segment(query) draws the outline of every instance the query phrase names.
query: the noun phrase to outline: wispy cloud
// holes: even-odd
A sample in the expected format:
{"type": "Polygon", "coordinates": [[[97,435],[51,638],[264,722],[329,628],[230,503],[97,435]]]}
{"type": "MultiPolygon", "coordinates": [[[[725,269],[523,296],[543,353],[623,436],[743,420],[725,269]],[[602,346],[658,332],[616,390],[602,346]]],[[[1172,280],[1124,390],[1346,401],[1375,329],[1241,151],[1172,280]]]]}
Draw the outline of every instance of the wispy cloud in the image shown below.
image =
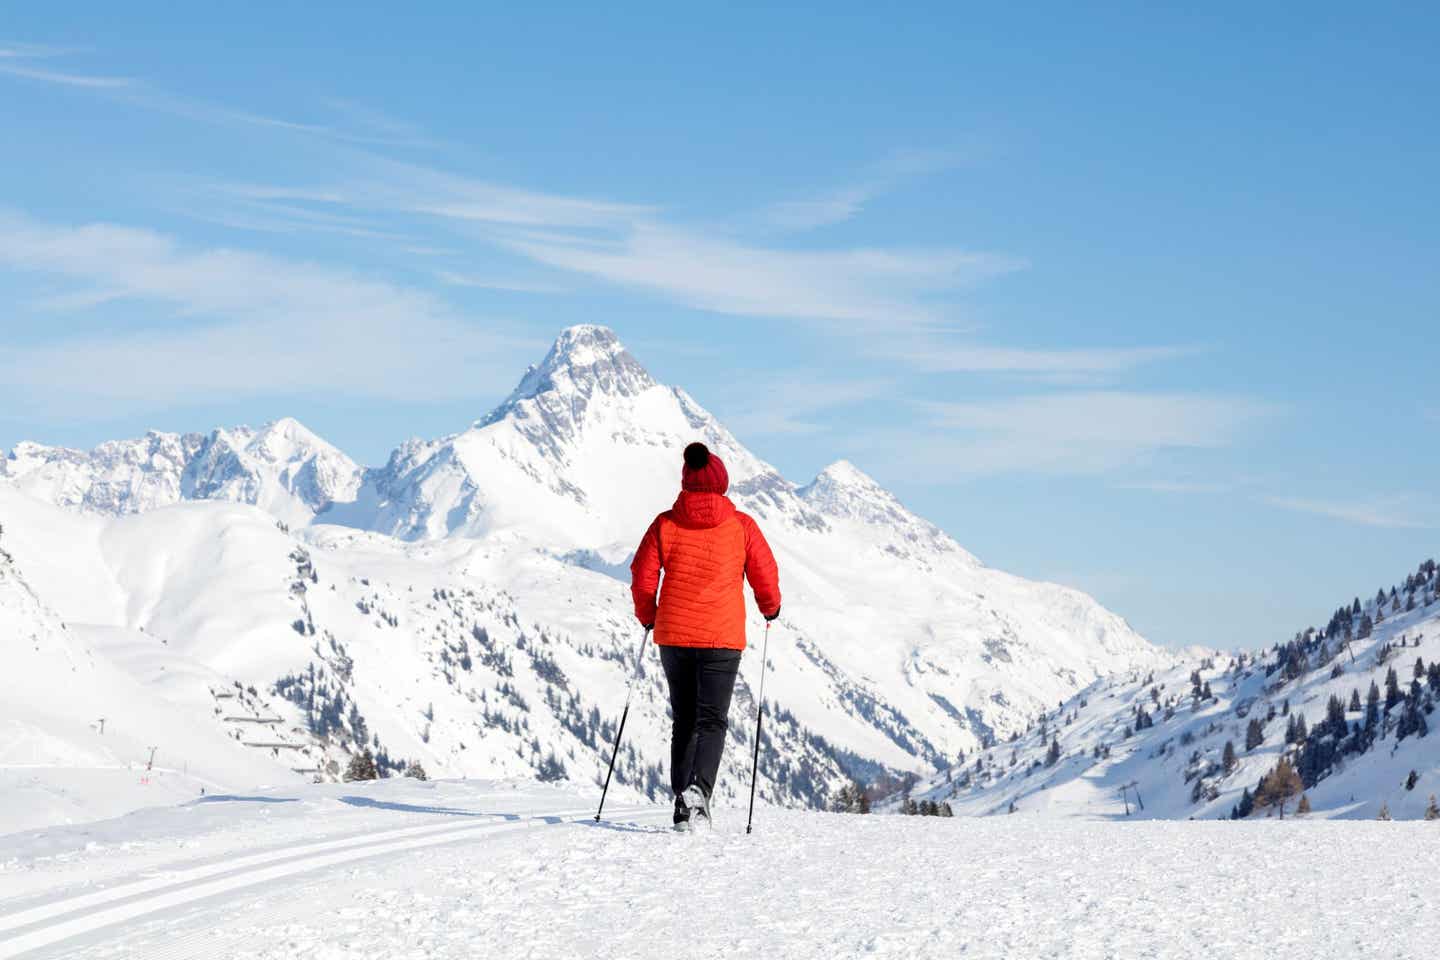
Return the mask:
{"type": "Polygon", "coordinates": [[[1437,525],[1437,512],[1433,504],[1428,506],[1411,497],[1398,497],[1373,500],[1346,501],[1286,496],[1270,496],[1263,498],[1266,503],[1287,510],[1311,514],[1362,526],[1389,529],[1434,529],[1437,525]]]}
{"type": "Polygon", "coordinates": [[[465,288],[488,289],[509,292],[544,294],[565,293],[565,288],[558,284],[465,273],[448,270],[439,270],[435,272],[436,278],[447,285],[465,288]]]}
{"type": "Polygon", "coordinates": [[[0,218],[0,266],[72,281],[81,289],[164,307],[188,317],[183,326],[94,337],[59,339],[0,353],[0,389],[13,403],[41,403],[53,411],[93,411],[96,400],[107,403],[107,411],[162,408],[171,403],[205,398],[283,393],[327,393],[424,401],[472,396],[475,384],[508,380],[530,342],[498,331],[493,323],[481,329],[426,292],[321,265],[228,249],[191,249],[160,233],[102,224],[62,227],[10,215],[0,218]]]}
{"type": "Polygon", "coordinates": [[[738,437],[801,435],[819,433],[833,428],[825,425],[817,415],[867,402],[893,392],[894,383],[884,379],[824,380],[800,374],[777,373],[760,382],[739,385],[730,393],[746,398],[743,402],[724,411],[721,419],[738,437]]]}
{"type": "Polygon", "coordinates": [[[848,187],[814,198],[776,202],[762,211],[762,218],[771,225],[784,230],[803,230],[846,221],[856,216],[875,192],[869,187],[848,187]]]}
{"type": "Polygon", "coordinates": [[[1247,429],[1276,415],[1279,410],[1270,404],[1246,398],[1200,394],[1094,391],[1052,393],[964,403],[924,403],[934,433],[926,455],[942,466],[960,473],[1028,472],[1070,474],[1099,474],[1135,465],[1166,449],[1224,447],[1247,429]]]}
{"type": "Polygon", "coordinates": [[[322,97],[319,102],[322,106],[346,120],[356,129],[369,131],[399,141],[432,142],[418,126],[372,106],[350,98],[332,97],[322,97]]]}
{"type": "MultiPolygon", "coordinates": [[[[379,214],[419,216],[553,271],[583,276],[705,310],[731,314],[868,325],[876,329],[934,327],[948,320],[948,311],[936,301],[979,280],[1025,268],[1024,259],[994,253],[953,248],[903,249],[813,249],[756,244],[730,234],[669,223],[658,209],[642,204],[537,191],[458,175],[417,165],[366,157],[332,184],[309,186],[225,185],[219,190],[254,202],[283,200],[379,214]]],[[[451,269],[456,276],[476,273],[459,263],[451,269]]]]}
{"type": "Polygon", "coordinates": [[[211,206],[188,204],[176,212],[197,220],[248,231],[280,234],[321,233],[412,244],[413,240],[402,233],[385,229],[364,218],[287,203],[261,201],[241,202],[211,206]]]}
{"type": "Polygon", "coordinates": [[[653,214],[652,208],[640,205],[539,191],[462,176],[424,166],[366,155],[350,158],[345,172],[333,184],[308,186],[249,184],[220,184],[213,187],[216,196],[241,198],[255,202],[290,201],[394,214],[420,215],[456,225],[497,228],[617,228],[653,214]]]}
{"type": "Polygon", "coordinates": [[[434,146],[434,141],[422,137],[393,135],[365,129],[355,129],[336,123],[320,121],[306,121],[236,108],[192,97],[175,94],[137,81],[118,93],[116,99],[132,106],[209,124],[256,127],[362,147],[417,147],[434,146]]]}
{"type": "Polygon", "coordinates": [[[23,62],[35,56],[13,48],[0,50],[0,73],[27,80],[72,87],[100,90],[114,90],[133,87],[135,82],[133,78],[84,74],[55,70],[33,66],[23,62]]]}
{"type": "Polygon", "coordinates": [[[308,122],[239,109],[168,91],[135,77],[97,75],[34,65],[31,61],[60,59],[77,52],[71,49],[30,45],[9,44],[0,48],[0,75],[31,81],[90,90],[121,104],[202,122],[260,127],[318,137],[338,142],[370,146],[435,146],[435,142],[406,126],[402,131],[398,122],[353,101],[323,97],[319,102],[323,111],[355,124],[351,127],[328,122],[308,122]]]}
{"type": "Polygon", "coordinates": [[[650,292],[695,308],[737,315],[845,322],[877,329],[922,325],[944,319],[945,309],[925,301],[932,295],[953,291],[985,278],[1021,269],[1025,262],[1013,257],[956,249],[890,249],[808,250],[762,247],[657,223],[636,223],[616,239],[598,241],[576,235],[533,233],[501,240],[506,247],[547,266],[591,276],[624,287],[650,292]]]}
{"type": "MultiPolygon", "coordinates": [[[[724,314],[798,321],[860,336],[907,366],[933,372],[1016,374],[1070,383],[1095,381],[1189,351],[1183,347],[1028,349],[939,340],[942,331],[957,324],[957,295],[980,281],[1026,268],[1024,257],[957,246],[840,248],[810,244],[765,242],[750,231],[678,223],[664,211],[643,203],[533,189],[376,156],[367,150],[337,146],[334,180],[309,184],[224,183],[182,187],[187,202],[175,206],[193,217],[237,229],[271,233],[327,233],[394,244],[401,250],[472,249],[477,240],[489,248],[482,258],[461,253],[426,269],[446,285],[546,294],[566,289],[565,277],[582,277],[696,309],[724,314]]],[[[134,105],[204,122],[244,124],[368,147],[412,142],[423,136],[412,124],[353,100],[331,97],[318,101],[335,123],[281,118],[203,101],[127,80],[124,87],[107,93],[134,105]]],[[[951,168],[963,158],[956,151],[898,150],[856,173],[855,182],[815,196],[774,203],[762,213],[770,226],[798,231],[850,219],[871,199],[908,179],[951,168]]]]}
{"type": "Polygon", "coordinates": [[[1166,481],[1162,480],[1130,481],[1113,484],[1115,489],[1174,494],[1218,494],[1231,492],[1237,489],[1237,484],[1229,482],[1192,480],[1166,481]]]}
{"type": "MultiPolygon", "coordinates": [[[[529,189],[371,156],[346,160],[364,169],[318,187],[222,185],[215,209],[190,208],[191,216],[239,229],[269,232],[322,232],[401,243],[408,248],[436,246],[370,220],[370,214],[406,218],[413,224],[447,227],[553,271],[581,275],[699,309],[738,315],[839,323],[890,332],[897,327],[936,327],[952,322],[954,309],[946,299],[975,281],[1024,268],[1023,258],[957,247],[810,249],[753,242],[721,231],[677,224],[649,205],[529,189]]],[[[277,116],[205,101],[128,78],[86,77],[56,72],[52,80],[88,84],[118,102],[207,123],[243,124],[363,146],[388,146],[417,141],[421,132],[407,122],[348,98],[327,97],[317,101],[339,123],[277,116]]],[[[852,217],[875,194],[904,179],[941,170],[955,162],[953,153],[910,150],[893,153],[859,175],[859,183],[820,196],[778,203],[769,211],[773,221],[797,229],[852,217]]],[[[4,70],[39,71],[28,59],[40,51],[7,44],[4,70]]],[[[445,266],[451,279],[488,274],[459,262],[445,266]]],[[[515,287],[487,278],[484,285],[515,287]]]]}
{"type": "Polygon", "coordinates": [[[62,56],[82,52],[81,48],[69,47],[60,47],[52,45],[10,42],[0,43],[0,60],[9,59],[41,59],[62,56]]]}
{"type": "Polygon", "coordinates": [[[857,182],[806,197],[775,202],[762,209],[759,218],[762,224],[784,231],[802,231],[848,221],[858,215],[871,200],[914,178],[934,174],[953,167],[960,162],[961,155],[952,151],[906,149],[893,151],[861,173],[857,182]]]}
{"type": "Polygon", "coordinates": [[[1073,378],[1125,372],[1151,363],[1185,356],[1197,352],[1197,348],[1178,346],[1113,348],[1036,349],[989,346],[975,343],[953,344],[931,338],[917,343],[903,345],[895,354],[917,368],[935,372],[1020,374],[1061,378],[1073,378]]]}

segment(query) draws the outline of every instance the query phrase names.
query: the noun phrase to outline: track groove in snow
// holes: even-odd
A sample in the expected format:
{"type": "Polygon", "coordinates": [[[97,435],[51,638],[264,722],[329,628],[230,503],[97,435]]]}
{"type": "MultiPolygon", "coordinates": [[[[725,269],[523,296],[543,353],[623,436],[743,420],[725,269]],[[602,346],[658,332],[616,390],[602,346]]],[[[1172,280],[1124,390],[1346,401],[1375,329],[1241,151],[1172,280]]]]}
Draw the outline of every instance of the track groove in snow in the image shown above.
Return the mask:
{"type": "Polygon", "coordinates": [[[1270,960],[1273,956],[1403,960],[1432,957],[1440,929],[1424,871],[1440,857],[1440,827],[1422,822],[1285,820],[1100,822],[1056,821],[1029,814],[980,819],[832,815],[761,807],[754,835],[744,835],[744,805],[718,804],[718,828],[685,837],[663,827],[669,809],[617,801],[603,827],[590,823],[596,790],[553,785],[383,781],[368,785],[358,806],[351,787],[317,786],[244,798],[293,797],[288,803],[225,803],[159,808],[104,823],[0,838],[0,900],[13,908],[8,921],[44,905],[51,913],[0,943],[0,956],[21,960],[544,960],[593,957],[655,960],[718,955],[730,960],[829,960],[856,957],[1016,960],[1270,960]],[[505,821],[494,814],[521,811],[530,817],[505,821]]]}
{"type": "MultiPolygon", "coordinates": [[[[388,854],[404,853],[544,825],[583,822],[593,816],[586,807],[526,816],[511,814],[458,814],[477,817],[483,822],[400,829],[313,844],[277,853],[267,853],[185,870],[180,870],[0,916],[0,960],[6,960],[114,925],[211,897],[310,872],[388,854]]],[[[658,814],[653,806],[616,811],[616,815],[658,814]]]]}
{"type": "MultiPolygon", "coordinates": [[[[679,956],[723,956],[730,960],[834,960],[841,957],[1122,960],[1257,960],[1274,957],[1418,958],[1431,956],[1440,920],[1429,908],[1413,869],[1440,854],[1440,831],[1426,824],[1302,822],[1058,823],[1018,816],[979,821],[810,814],[764,809],[753,836],[743,834],[743,811],[725,811],[714,835],[676,836],[662,830],[537,831],[524,849],[499,845],[483,860],[455,850],[358,869],[339,886],[312,885],[284,896],[307,904],[303,909],[254,905],[227,920],[222,953],[237,960],[448,960],[591,957],[666,960],[679,956]],[[1299,912],[1317,877],[1344,879],[1345,896],[1329,907],[1299,912]]],[[[115,948],[84,954],[86,960],[128,956],[115,948]]],[[[126,947],[160,941],[156,930],[126,947]]],[[[176,959],[216,954],[176,953],[176,959]]]]}
{"type": "MultiPolygon", "coordinates": [[[[284,847],[277,850],[227,858],[191,867],[176,865],[147,870],[143,878],[116,884],[92,893],[69,897],[8,913],[0,913],[0,934],[69,913],[113,903],[176,886],[242,873],[257,867],[305,859],[331,851],[357,850],[403,839],[472,831],[477,827],[473,819],[463,822],[358,833],[337,839],[284,847]]],[[[521,821],[528,818],[518,814],[489,814],[454,811],[447,815],[479,819],[488,823],[521,821]]],[[[561,817],[579,811],[568,811],[555,814],[561,817]]]]}

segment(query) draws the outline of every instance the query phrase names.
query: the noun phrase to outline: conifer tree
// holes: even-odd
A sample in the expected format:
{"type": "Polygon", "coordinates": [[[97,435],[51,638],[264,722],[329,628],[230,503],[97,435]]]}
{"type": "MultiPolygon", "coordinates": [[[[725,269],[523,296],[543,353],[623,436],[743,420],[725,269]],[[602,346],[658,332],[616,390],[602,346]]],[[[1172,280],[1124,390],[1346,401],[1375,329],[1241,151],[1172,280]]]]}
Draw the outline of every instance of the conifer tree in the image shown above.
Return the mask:
{"type": "Polygon", "coordinates": [[[344,776],[345,782],[366,781],[379,779],[374,757],[369,748],[365,748],[362,753],[352,756],[344,776]]]}
{"type": "Polygon", "coordinates": [[[857,781],[853,781],[843,786],[837,792],[833,806],[834,812],[864,814],[870,812],[869,800],[864,787],[857,781]]]}
{"type": "Polygon", "coordinates": [[[1252,717],[1247,725],[1246,740],[1246,744],[1245,748],[1248,753],[1263,744],[1264,738],[1263,728],[1260,722],[1259,718],[1252,717]]]}
{"type": "Polygon", "coordinates": [[[1416,770],[1412,769],[1406,778],[1405,785],[1407,791],[1413,791],[1416,784],[1418,782],[1419,776],[1416,770]]]}
{"type": "Polygon", "coordinates": [[[1435,795],[1431,793],[1424,815],[1424,819],[1428,821],[1433,821],[1440,820],[1440,804],[1437,804],[1437,800],[1435,795]]]}
{"type": "Polygon", "coordinates": [[[1296,811],[1296,815],[1305,815],[1311,813],[1311,805],[1307,794],[1302,793],[1296,811]]]}
{"type": "Polygon", "coordinates": [[[1059,761],[1061,754],[1060,746],[1058,742],[1058,735],[1052,739],[1048,749],[1045,764],[1048,767],[1052,767],[1059,761]]]}
{"type": "Polygon", "coordinates": [[[1226,774],[1233,772],[1237,764],[1237,758],[1235,748],[1233,741],[1227,740],[1224,746],[1222,760],[1223,769],[1226,774]]]}
{"type": "Polygon", "coordinates": [[[1358,688],[1354,688],[1349,702],[1348,709],[1351,712],[1360,712],[1362,708],[1358,688]]]}
{"type": "Polygon", "coordinates": [[[1377,820],[1382,821],[1391,821],[1392,817],[1388,806],[1388,802],[1384,802],[1377,816],[1377,820]]]}
{"type": "Polygon", "coordinates": [[[404,773],[404,777],[423,781],[427,781],[428,777],[422,765],[417,761],[412,760],[405,768],[404,773]]]}
{"type": "Polygon", "coordinates": [[[1329,698],[1327,705],[1325,725],[1330,733],[1337,737],[1343,737],[1347,729],[1345,703],[1336,695],[1332,694],[1329,698]]]}

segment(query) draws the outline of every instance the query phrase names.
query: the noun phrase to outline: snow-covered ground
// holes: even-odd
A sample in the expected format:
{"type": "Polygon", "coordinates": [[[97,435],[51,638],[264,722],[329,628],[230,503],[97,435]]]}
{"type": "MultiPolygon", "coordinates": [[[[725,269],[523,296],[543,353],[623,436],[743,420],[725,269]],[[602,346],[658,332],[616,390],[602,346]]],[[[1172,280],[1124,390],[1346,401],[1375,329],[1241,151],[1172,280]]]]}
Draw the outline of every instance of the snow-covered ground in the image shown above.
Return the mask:
{"type": "Polygon", "coordinates": [[[835,815],[762,807],[754,835],[744,835],[744,808],[724,808],[713,834],[678,835],[668,830],[668,810],[616,797],[605,824],[591,822],[595,790],[508,782],[391,782],[314,785],[137,812],[114,821],[0,836],[0,958],[354,958],[765,957],[1046,957],[1205,958],[1431,956],[1440,921],[1414,868],[1440,857],[1440,826],[1421,822],[1059,822],[1020,814],[983,820],[835,815]],[[1311,895],[1318,877],[1344,884],[1341,900],[1319,908],[1311,895]]]}

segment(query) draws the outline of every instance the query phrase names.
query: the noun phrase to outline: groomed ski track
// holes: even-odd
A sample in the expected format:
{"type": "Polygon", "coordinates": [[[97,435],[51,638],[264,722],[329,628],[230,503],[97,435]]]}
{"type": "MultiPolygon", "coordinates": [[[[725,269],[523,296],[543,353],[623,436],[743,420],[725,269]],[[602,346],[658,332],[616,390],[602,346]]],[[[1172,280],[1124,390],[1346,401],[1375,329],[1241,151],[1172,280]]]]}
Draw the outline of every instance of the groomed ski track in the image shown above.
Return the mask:
{"type": "MultiPolygon", "coordinates": [[[[110,927],[172,911],[199,906],[229,894],[365,860],[439,847],[481,842],[508,833],[593,822],[595,804],[541,813],[495,813],[378,802],[369,804],[345,798],[356,805],[446,816],[447,823],[357,833],[336,839],[293,845],[205,862],[180,861],[151,868],[90,892],[13,902],[0,910],[0,960],[68,955],[68,951],[110,927]]],[[[607,822],[659,820],[669,815],[668,807],[617,806],[607,812],[607,822]]],[[[147,957],[192,956],[193,935],[146,951],[147,957]]],[[[217,797],[208,802],[225,802],[233,798],[217,797]]]]}
{"type": "Polygon", "coordinates": [[[0,957],[33,960],[554,960],[565,958],[667,960],[686,955],[722,955],[733,960],[834,960],[839,957],[1103,960],[1267,960],[1272,956],[1429,959],[1440,934],[1426,872],[1440,856],[1440,828],[1432,823],[1260,818],[1248,821],[1075,821],[1027,813],[978,819],[840,815],[765,807],[757,809],[754,835],[744,834],[744,806],[721,805],[714,829],[679,836],[669,829],[669,809],[614,790],[603,826],[591,822],[598,789],[573,783],[388,781],[310,786],[147,809],[116,820],[0,835],[0,957]]]}

